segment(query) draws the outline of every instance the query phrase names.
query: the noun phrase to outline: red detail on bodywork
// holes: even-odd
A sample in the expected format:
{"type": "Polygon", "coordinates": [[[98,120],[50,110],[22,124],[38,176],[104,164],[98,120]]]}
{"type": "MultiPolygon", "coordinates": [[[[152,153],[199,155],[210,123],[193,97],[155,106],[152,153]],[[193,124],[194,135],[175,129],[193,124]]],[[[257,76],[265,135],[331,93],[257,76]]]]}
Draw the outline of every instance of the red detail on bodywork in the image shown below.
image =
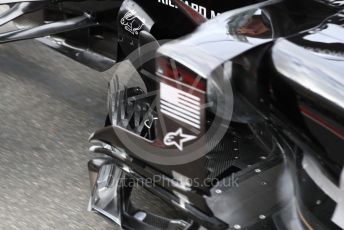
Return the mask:
{"type": "Polygon", "coordinates": [[[194,88],[196,88],[205,92],[206,90],[206,81],[195,73],[182,65],[168,58],[164,57],[159,57],[157,62],[158,68],[163,76],[174,80],[178,82],[183,83],[194,88]]]}
{"type": "Polygon", "coordinates": [[[203,91],[206,91],[206,84],[205,80],[201,78],[196,74],[189,70],[180,66],[178,66],[178,72],[181,78],[180,81],[195,88],[199,89],[203,91]]]}
{"type": "Polygon", "coordinates": [[[201,15],[196,11],[188,5],[183,2],[180,0],[173,0],[173,1],[179,8],[180,9],[197,25],[200,25],[207,21],[207,19],[201,15]]]}
{"type": "Polygon", "coordinates": [[[341,129],[331,124],[320,116],[321,115],[316,114],[308,109],[307,107],[300,105],[302,106],[299,106],[301,113],[315,122],[328,130],[340,138],[344,140],[344,131],[341,129]]]}
{"type": "Polygon", "coordinates": [[[171,65],[171,63],[169,59],[164,57],[159,57],[157,60],[158,69],[162,70],[161,71],[161,74],[166,77],[171,78],[176,80],[175,73],[174,75],[173,69],[171,65]]]}

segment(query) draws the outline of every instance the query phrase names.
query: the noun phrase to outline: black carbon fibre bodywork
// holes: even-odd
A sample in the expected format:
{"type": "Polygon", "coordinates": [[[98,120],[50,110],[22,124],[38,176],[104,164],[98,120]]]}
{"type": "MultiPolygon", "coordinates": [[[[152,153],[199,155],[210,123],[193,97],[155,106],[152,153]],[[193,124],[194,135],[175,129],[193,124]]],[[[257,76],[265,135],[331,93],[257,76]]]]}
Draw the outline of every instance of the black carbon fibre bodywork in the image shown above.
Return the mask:
{"type": "MultiPolygon", "coordinates": [[[[200,26],[190,35],[171,43],[165,44],[158,49],[158,55],[169,58],[193,71],[207,81],[208,90],[206,95],[207,99],[229,97],[213,74],[221,66],[225,68],[223,79],[229,79],[233,88],[234,102],[233,118],[226,135],[213,151],[198,160],[184,165],[169,166],[150,163],[121,144],[121,140],[113,138],[117,135],[109,134],[116,126],[101,131],[91,138],[124,149],[132,158],[132,162],[142,162],[145,167],[155,168],[154,174],[145,176],[162,175],[166,176],[166,180],[175,180],[178,174],[188,178],[208,178],[220,180],[216,185],[202,187],[197,186],[186,189],[178,183],[168,187],[161,184],[151,191],[162,198],[165,191],[175,195],[179,202],[169,202],[190,217],[195,225],[211,229],[241,228],[250,229],[333,229],[341,226],[340,216],[342,216],[340,201],[332,196],[341,192],[341,170],[343,166],[340,152],[342,143],[342,79],[336,75],[341,73],[341,54],[342,42],[338,35],[342,32],[341,17],[341,5],[313,1],[299,2],[268,1],[226,13],[200,26]],[[259,32],[244,31],[242,27],[250,16],[256,23],[260,22],[266,27],[259,32]],[[226,183],[239,183],[238,187],[225,187],[226,183]],[[193,47],[192,51],[185,52],[189,46],[193,47]],[[195,58],[201,56],[210,57],[206,59],[195,58]],[[110,135],[102,140],[103,135],[110,135]],[[214,33],[209,35],[211,28],[214,33]]],[[[154,140],[146,140],[128,133],[130,139],[137,141],[145,141],[152,144],[162,136],[157,135],[154,140]]],[[[180,123],[168,115],[164,115],[169,122],[167,128],[179,127],[180,123]]],[[[129,168],[138,173],[146,172],[143,168],[137,169],[128,163],[129,168]]],[[[214,112],[209,108],[207,118],[211,117],[214,112]]]]}

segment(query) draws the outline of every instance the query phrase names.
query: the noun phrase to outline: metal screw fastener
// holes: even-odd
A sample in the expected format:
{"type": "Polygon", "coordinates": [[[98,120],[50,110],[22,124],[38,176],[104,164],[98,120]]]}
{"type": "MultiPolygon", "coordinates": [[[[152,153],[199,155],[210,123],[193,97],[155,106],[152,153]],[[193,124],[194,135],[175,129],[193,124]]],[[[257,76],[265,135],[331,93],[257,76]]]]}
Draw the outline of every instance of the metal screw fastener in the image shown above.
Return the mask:
{"type": "Polygon", "coordinates": [[[222,193],[222,190],[218,189],[217,190],[216,188],[215,193],[220,194],[222,193]]]}
{"type": "Polygon", "coordinates": [[[235,230],[236,229],[241,229],[241,226],[237,224],[233,226],[235,230]]]}
{"type": "Polygon", "coordinates": [[[267,218],[266,217],[265,215],[259,215],[259,219],[263,220],[267,218]]]}
{"type": "Polygon", "coordinates": [[[257,173],[260,173],[262,171],[259,169],[255,169],[256,174],[257,173]]]}
{"type": "Polygon", "coordinates": [[[261,185],[265,186],[266,184],[267,186],[267,182],[263,181],[262,183],[261,181],[261,185]]]}

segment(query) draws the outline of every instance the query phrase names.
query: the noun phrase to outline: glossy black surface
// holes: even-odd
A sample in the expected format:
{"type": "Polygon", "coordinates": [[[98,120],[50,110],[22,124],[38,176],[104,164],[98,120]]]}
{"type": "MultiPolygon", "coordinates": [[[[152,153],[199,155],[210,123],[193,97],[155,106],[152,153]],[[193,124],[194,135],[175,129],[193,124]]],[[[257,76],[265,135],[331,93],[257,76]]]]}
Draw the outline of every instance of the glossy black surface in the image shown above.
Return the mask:
{"type": "MultiPolygon", "coordinates": [[[[211,81],[213,71],[217,66],[232,64],[231,78],[233,83],[235,102],[240,102],[240,107],[234,110],[234,118],[241,122],[261,122],[265,120],[272,123],[272,129],[280,130],[282,141],[276,142],[283,147],[293,173],[298,204],[295,210],[299,210],[297,217],[305,227],[332,229],[344,226],[339,217],[343,215],[340,200],[341,195],[334,195],[342,192],[343,144],[343,100],[343,36],[343,15],[340,4],[310,1],[299,2],[292,1],[288,2],[273,2],[253,8],[221,15],[217,20],[207,22],[185,39],[164,46],[158,50],[162,55],[171,57],[211,81]],[[307,154],[311,155],[317,163],[313,164],[307,160],[307,154]],[[184,52],[188,47],[193,47],[189,55],[184,52]],[[205,55],[207,59],[198,59],[193,57],[205,55]],[[244,27],[240,27],[240,20],[247,23],[244,27]],[[214,33],[210,35],[206,32],[212,28],[214,33]],[[247,22],[247,16],[252,19],[247,22]],[[284,146],[284,141],[290,144],[284,146]],[[321,172],[319,176],[314,172],[321,172]],[[283,37],[287,39],[276,39],[283,37]]],[[[280,135],[275,133],[274,138],[280,135]]]]}
{"type": "Polygon", "coordinates": [[[284,113],[288,115],[289,124],[300,130],[302,135],[292,137],[300,142],[301,153],[297,154],[294,160],[296,172],[297,195],[301,211],[305,213],[305,220],[310,225],[319,225],[327,229],[338,229],[343,227],[343,212],[341,207],[342,179],[342,172],[344,160],[342,152],[344,145],[343,125],[344,117],[344,108],[343,104],[344,98],[343,90],[344,82],[342,75],[343,69],[343,50],[344,46],[341,34],[343,34],[343,13],[340,12],[326,20],[319,26],[309,31],[282,41],[277,42],[272,51],[273,62],[278,74],[273,82],[281,81],[276,83],[275,104],[284,113]],[[279,92],[283,83],[284,90],[279,92]]]}

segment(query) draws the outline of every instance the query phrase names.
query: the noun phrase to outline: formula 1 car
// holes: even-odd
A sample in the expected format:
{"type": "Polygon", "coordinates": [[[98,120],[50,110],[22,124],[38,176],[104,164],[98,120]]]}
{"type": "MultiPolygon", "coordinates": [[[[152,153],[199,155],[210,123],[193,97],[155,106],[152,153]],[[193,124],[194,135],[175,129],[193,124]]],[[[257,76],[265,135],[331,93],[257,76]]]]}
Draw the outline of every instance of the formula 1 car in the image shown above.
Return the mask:
{"type": "Polygon", "coordinates": [[[108,113],[104,128],[95,132],[90,138],[92,144],[91,151],[102,154],[88,162],[92,194],[88,208],[105,216],[126,229],[344,229],[343,157],[341,153],[344,146],[344,81],[340,75],[343,71],[343,2],[328,0],[260,0],[222,1],[138,0],[58,1],[36,0],[0,0],[0,4],[7,4],[10,8],[0,15],[0,26],[13,21],[19,29],[0,33],[0,43],[36,38],[44,44],[96,70],[103,71],[116,66],[115,76],[109,84],[108,113]],[[148,207],[145,202],[153,204],[148,207]]]}
{"type": "MultiPolygon", "coordinates": [[[[271,1],[254,3],[226,12],[210,20],[186,8],[183,12],[197,26],[191,34],[169,42],[156,40],[149,31],[141,31],[140,49],[128,55],[128,60],[118,64],[115,75],[109,86],[109,115],[104,128],[91,135],[92,151],[106,155],[92,159],[89,164],[92,193],[89,208],[106,216],[126,229],[344,229],[343,188],[343,157],[341,153],[344,146],[344,81],[340,75],[343,71],[343,39],[344,6],[342,1],[271,1]],[[144,199],[152,202],[163,201],[165,212],[151,210],[135,197],[138,187],[146,190],[144,199]]],[[[124,21],[130,21],[133,15],[125,13],[124,21]]]]}

